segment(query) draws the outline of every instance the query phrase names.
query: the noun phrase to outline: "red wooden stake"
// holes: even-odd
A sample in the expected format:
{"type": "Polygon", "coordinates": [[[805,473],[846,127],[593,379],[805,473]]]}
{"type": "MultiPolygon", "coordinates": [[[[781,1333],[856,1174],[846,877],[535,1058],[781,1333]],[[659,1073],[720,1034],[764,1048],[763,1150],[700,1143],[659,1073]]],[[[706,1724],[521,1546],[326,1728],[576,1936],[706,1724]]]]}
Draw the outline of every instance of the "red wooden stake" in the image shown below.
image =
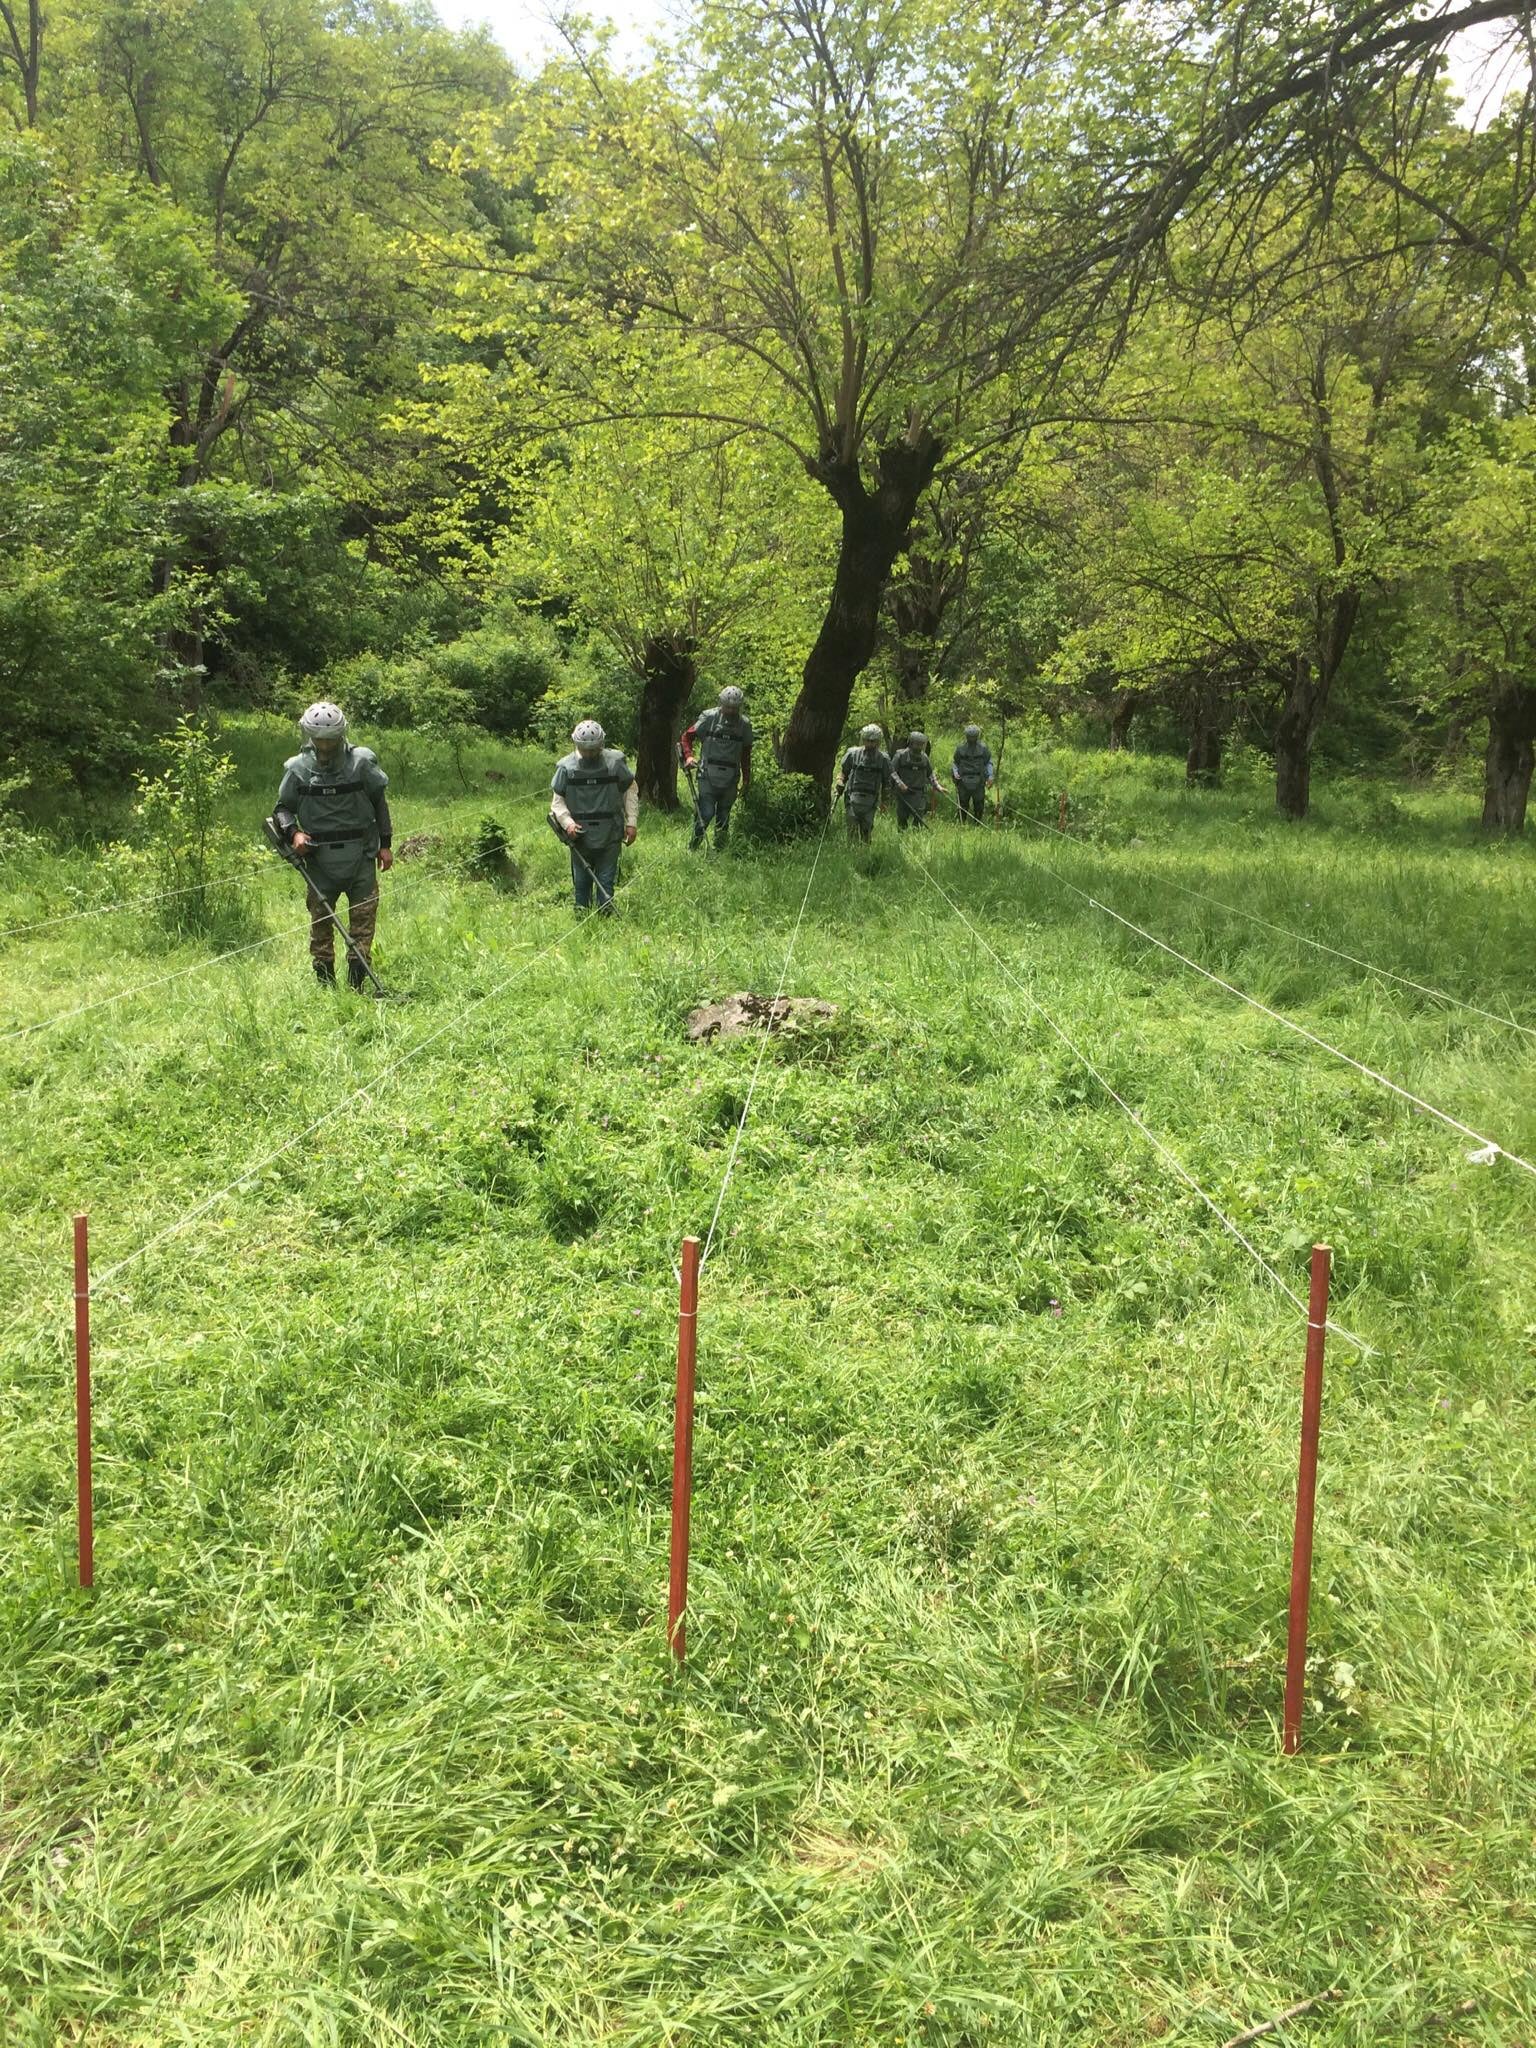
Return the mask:
{"type": "Polygon", "coordinates": [[[78,1577],[81,1588],[92,1588],[94,1581],[91,1382],[90,1377],[90,1296],[87,1216],[81,1214],[74,1217],[74,1266],[78,1536],[78,1577]]]}
{"type": "Polygon", "coordinates": [[[1325,1245],[1315,1245],[1312,1257],[1291,1583],[1286,1676],[1283,1715],[1283,1751],[1294,1755],[1300,1748],[1312,1566],[1317,1466],[1324,1355],[1331,1272],[1331,1249],[1325,1245]]]}
{"type": "Polygon", "coordinates": [[[700,1241],[688,1236],[682,1246],[674,1434],[674,1456],[668,1616],[668,1640],[680,1666],[686,1658],[685,1610],[686,1606],[690,1534],[700,1241]]]}

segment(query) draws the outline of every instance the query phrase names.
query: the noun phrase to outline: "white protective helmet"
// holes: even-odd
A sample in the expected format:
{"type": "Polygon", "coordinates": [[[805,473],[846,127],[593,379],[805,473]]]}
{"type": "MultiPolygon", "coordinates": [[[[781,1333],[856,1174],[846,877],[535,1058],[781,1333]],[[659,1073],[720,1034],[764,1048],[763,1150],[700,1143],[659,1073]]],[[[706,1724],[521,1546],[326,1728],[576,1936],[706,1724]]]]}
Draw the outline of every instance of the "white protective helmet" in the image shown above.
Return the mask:
{"type": "Polygon", "coordinates": [[[741,689],[735,686],[726,686],[719,694],[719,707],[728,714],[740,711],[744,703],[744,694],[741,689]]]}
{"type": "Polygon", "coordinates": [[[877,746],[881,744],[883,739],[882,729],[879,725],[872,723],[861,728],[860,739],[865,746],[877,746]]]}
{"type": "Polygon", "coordinates": [[[578,750],[587,751],[601,750],[605,744],[606,736],[599,722],[593,719],[586,719],[579,722],[572,731],[571,737],[578,750]]]}
{"type": "Polygon", "coordinates": [[[926,750],[929,743],[926,733],[914,730],[908,736],[908,747],[915,750],[919,749],[926,750]]]}
{"type": "Polygon", "coordinates": [[[977,742],[980,738],[980,727],[974,724],[967,724],[964,729],[964,738],[969,742],[977,742]]]}
{"type": "Polygon", "coordinates": [[[327,700],[321,700],[310,705],[303,713],[299,721],[299,730],[310,742],[344,739],[347,727],[346,718],[339,706],[327,700]]]}

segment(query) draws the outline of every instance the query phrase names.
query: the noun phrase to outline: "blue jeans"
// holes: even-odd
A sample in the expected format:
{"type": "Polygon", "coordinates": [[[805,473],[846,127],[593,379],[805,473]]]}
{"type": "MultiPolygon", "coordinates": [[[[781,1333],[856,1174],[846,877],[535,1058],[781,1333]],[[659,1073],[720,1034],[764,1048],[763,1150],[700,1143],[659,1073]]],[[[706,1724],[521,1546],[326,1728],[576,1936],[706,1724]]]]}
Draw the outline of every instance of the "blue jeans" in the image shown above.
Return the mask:
{"type": "Polygon", "coordinates": [[[620,843],[615,841],[611,846],[597,851],[573,843],[571,850],[571,863],[575,905],[578,911],[591,908],[595,886],[597,894],[597,907],[600,914],[611,915],[620,855],[620,843]]]}
{"type": "Polygon", "coordinates": [[[715,824],[715,844],[718,849],[725,844],[728,836],[730,815],[737,793],[738,785],[734,782],[722,789],[711,788],[704,779],[700,778],[697,789],[695,821],[691,845],[696,847],[704,842],[707,825],[713,820],[715,824]]]}

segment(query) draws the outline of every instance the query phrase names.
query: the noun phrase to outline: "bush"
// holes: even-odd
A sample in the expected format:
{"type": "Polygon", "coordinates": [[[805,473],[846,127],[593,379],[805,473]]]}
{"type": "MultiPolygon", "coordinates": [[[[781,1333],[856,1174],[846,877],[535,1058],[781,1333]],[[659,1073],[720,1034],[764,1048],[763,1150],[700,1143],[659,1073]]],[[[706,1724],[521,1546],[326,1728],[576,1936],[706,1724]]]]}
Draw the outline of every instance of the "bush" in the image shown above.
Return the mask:
{"type": "Polygon", "coordinates": [[[594,642],[577,643],[568,654],[564,668],[535,709],[532,736],[561,755],[570,747],[569,735],[575,723],[584,718],[595,718],[602,724],[612,745],[631,747],[636,733],[640,685],[637,677],[594,642]]]}
{"type": "Polygon", "coordinates": [[[472,722],[472,703],[467,693],[453,685],[432,663],[430,656],[418,653],[386,658],[369,651],[332,664],[321,679],[320,692],[340,704],[352,722],[440,732],[472,722]]]}
{"type": "Polygon", "coordinates": [[[434,651],[426,658],[445,682],[466,697],[473,721],[498,736],[519,738],[528,735],[538,704],[559,684],[565,665],[557,637],[548,622],[522,614],[510,624],[491,622],[434,651]]]}
{"type": "Polygon", "coordinates": [[[197,720],[185,716],[155,746],[163,765],[158,774],[139,773],[136,812],[144,835],[140,855],[159,900],[150,907],[155,921],[172,936],[203,935],[233,944],[258,932],[261,925],[239,890],[214,885],[238,869],[249,849],[219,817],[221,805],[236,783],[236,766],[231,756],[217,752],[211,733],[197,720]]]}
{"type": "Polygon", "coordinates": [[[755,747],[751,790],[738,803],[733,820],[734,833],[742,844],[758,846],[782,844],[818,833],[822,820],[819,792],[810,777],[782,772],[769,754],[759,759],[759,750],[755,747]]]}
{"type": "Polygon", "coordinates": [[[463,872],[469,879],[489,882],[501,891],[512,892],[521,886],[522,873],[512,855],[504,827],[494,816],[486,815],[480,819],[459,862],[463,872]]]}

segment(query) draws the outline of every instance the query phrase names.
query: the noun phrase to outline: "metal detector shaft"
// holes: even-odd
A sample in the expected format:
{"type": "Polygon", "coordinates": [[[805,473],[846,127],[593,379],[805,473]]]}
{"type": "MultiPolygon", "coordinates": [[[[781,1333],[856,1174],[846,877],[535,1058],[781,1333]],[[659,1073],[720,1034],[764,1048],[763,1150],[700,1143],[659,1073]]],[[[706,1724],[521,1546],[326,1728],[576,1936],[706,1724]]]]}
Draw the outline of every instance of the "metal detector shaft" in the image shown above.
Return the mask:
{"type": "MultiPolygon", "coordinates": [[[[604,894],[603,886],[595,870],[585,858],[576,839],[572,838],[551,810],[547,815],[548,821],[557,838],[577,858],[592,880],[598,901],[597,907],[601,909],[601,900],[604,894]]],[[[609,909],[613,908],[615,890],[608,898],[609,909]]]]}
{"type": "Polygon", "coordinates": [[[303,858],[284,840],[272,817],[263,821],[264,833],[281,858],[303,878],[312,896],[321,902],[325,917],[342,940],[348,960],[357,964],[371,983],[377,996],[384,997],[387,992],[367,959],[356,946],[349,929],[341,920],[315,880],[303,858]]]}
{"type": "Polygon", "coordinates": [[[694,772],[690,764],[683,757],[679,746],[679,762],[683,769],[684,775],[690,789],[691,802],[698,831],[702,835],[707,833],[707,827],[698,804],[697,787],[694,772]]]}

